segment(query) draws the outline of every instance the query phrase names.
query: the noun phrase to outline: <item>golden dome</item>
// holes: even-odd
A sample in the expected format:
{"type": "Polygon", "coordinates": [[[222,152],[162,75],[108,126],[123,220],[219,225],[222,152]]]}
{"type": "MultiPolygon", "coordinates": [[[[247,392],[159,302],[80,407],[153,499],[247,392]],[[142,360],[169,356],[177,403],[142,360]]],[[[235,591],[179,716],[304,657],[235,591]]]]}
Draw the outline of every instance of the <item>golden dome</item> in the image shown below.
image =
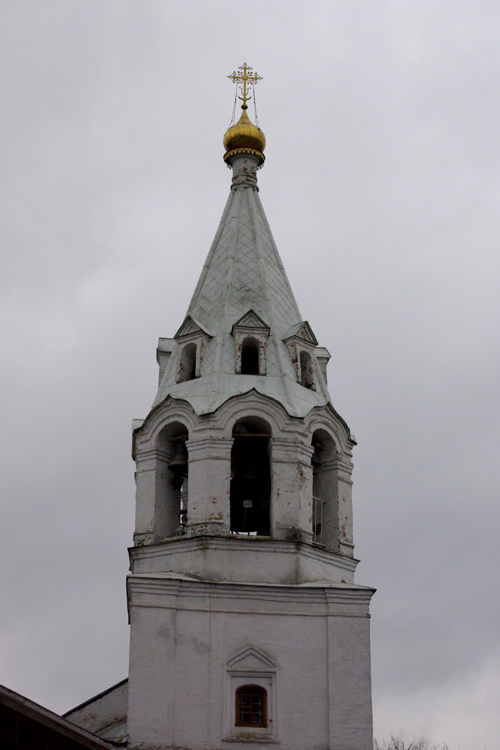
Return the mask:
{"type": "Polygon", "coordinates": [[[263,131],[251,122],[246,111],[248,107],[244,104],[242,107],[242,113],[238,122],[227,130],[224,136],[223,143],[226,150],[226,153],[238,149],[248,149],[262,153],[265,149],[266,141],[263,131]]]}

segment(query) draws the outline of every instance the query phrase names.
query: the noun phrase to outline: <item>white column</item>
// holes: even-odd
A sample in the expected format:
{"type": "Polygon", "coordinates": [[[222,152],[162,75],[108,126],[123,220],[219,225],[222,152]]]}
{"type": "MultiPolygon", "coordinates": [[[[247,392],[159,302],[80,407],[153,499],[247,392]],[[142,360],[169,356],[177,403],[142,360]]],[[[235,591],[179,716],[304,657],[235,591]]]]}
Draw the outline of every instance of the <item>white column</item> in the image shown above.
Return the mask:
{"type": "Polygon", "coordinates": [[[189,494],[186,532],[188,536],[211,535],[228,535],[230,531],[230,484],[232,439],[223,438],[219,439],[206,438],[188,440],[186,444],[188,449],[189,457],[189,494]]]}
{"type": "Polygon", "coordinates": [[[298,540],[308,542],[312,541],[312,489],[313,485],[311,459],[313,452],[313,448],[295,441],[278,438],[273,438],[271,454],[272,466],[271,527],[271,534],[273,538],[278,539],[298,540]]]}
{"type": "Polygon", "coordinates": [[[165,538],[177,535],[179,527],[180,492],[172,486],[173,473],[168,468],[172,455],[160,448],[156,448],[136,457],[136,524],[134,538],[135,546],[140,546],[157,543],[165,538]]]}
{"type": "Polygon", "coordinates": [[[339,552],[346,556],[352,557],[354,548],[353,537],[352,485],[351,474],[352,468],[351,464],[339,459],[335,468],[337,494],[338,512],[338,526],[339,552]]]}

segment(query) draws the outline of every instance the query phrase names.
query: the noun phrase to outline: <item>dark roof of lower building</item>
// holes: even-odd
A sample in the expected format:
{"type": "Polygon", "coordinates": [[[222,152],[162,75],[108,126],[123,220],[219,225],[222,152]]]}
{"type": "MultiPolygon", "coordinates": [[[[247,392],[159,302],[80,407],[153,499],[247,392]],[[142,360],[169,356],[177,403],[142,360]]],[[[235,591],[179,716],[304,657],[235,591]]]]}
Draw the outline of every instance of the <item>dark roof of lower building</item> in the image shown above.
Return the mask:
{"type": "Polygon", "coordinates": [[[2,738],[2,746],[16,748],[20,750],[31,750],[35,747],[43,747],[49,750],[98,750],[109,749],[111,745],[46,708],[3,686],[0,686],[0,734],[2,738]]]}

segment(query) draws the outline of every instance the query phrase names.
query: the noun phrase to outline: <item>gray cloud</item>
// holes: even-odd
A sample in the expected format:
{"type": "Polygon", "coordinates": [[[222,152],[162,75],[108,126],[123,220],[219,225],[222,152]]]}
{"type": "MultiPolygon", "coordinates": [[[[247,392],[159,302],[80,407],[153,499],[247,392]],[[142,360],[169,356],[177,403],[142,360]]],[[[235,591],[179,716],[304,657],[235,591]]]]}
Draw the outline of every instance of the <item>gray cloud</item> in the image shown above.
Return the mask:
{"type": "Polygon", "coordinates": [[[246,58],[264,78],[257,91],[260,122],[268,138],[267,162],[259,177],[264,205],[303,314],[332,354],[330,381],[335,405],[358,437],[354,479],[356,552],[361,559],[357,581],[379,587],[372,606],[375,730],[379,738],[399,729],[427,732],[461,750],[496,747],[499,728],[494,699],[500,697],[498,651],[498,424],[499,127],[500,13],[495,2],[313,2],[234,3],[94,1],[37,3],[20,0],[1,8],[1,76],[6,106],[1,125],[4,164],[1,175],[3,369],[2,496],[4,500],[4,615],[2,623],[3,683],[61,712],[122,678],[127,672],[127,628],[124,584],[134,511],[133,465],[130,459],[130,419],[145,416],[155,394],[155,339],[172,334],[181,322],[223,208],[229,186],[220,143],[231,114],[233,91],[225,76],[246,58]]]}

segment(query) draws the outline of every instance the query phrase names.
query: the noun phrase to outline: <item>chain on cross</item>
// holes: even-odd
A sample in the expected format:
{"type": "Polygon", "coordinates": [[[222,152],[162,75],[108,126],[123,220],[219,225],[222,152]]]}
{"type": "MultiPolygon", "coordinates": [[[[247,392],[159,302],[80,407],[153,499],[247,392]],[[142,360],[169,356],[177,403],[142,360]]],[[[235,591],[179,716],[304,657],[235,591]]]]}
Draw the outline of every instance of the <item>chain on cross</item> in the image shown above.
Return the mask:
{"type": "Polygon", "coordinates": [[[238,68],[238,72],[234,71],[233,74],[228,76],[233,82],[240,85],[240,91],[242,95],[238,97],[243,103],[243,109],[247,108],[246,102],[251,98],[247,93],[247,86],[255,85],[263,78],[256,73],[251,73],[252,69],[245,63],[238,68]]]}

